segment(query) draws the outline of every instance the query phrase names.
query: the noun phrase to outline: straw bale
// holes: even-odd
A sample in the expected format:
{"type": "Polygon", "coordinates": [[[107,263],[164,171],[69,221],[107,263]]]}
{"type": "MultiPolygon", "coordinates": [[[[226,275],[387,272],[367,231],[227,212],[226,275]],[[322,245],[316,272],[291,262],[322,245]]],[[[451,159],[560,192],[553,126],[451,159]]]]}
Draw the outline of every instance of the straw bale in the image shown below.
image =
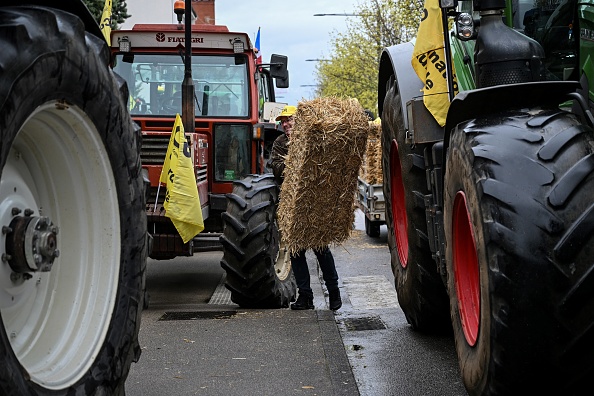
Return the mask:
{"type": "Polygon", "coordinates": [[[383,184],[382,163],[381,129],[381,123],[373,121],[375,122],[369,122],[369,132],[365,154],[360,172],[360,177],[368,183],[371,184],[383,184]]]}
{"type": "Polygon", "coordinates": [[[332,97],[324,97],[299,102],[295,116],[295,123],[291,135],[288,153],[285,163],[285,177],[281,189],[280,201],[277,215],[283,240],[292,253],[302,249],[319,249],[331,244],[340,244],[349,237],[354,220],[355,196],[357,185],[357,177],[365,150],[367,137],[369,129],[367,116],[357,100],[332,97]]]}

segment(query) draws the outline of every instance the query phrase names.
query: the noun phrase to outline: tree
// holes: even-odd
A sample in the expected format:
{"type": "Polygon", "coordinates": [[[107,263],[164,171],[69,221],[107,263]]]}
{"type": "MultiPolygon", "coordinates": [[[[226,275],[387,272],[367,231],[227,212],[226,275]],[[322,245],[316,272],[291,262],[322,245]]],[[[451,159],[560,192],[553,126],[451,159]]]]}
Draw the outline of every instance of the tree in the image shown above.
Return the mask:
{"type": "MultiPolygon", "coordinates": [[[[127,12],[127,7],[126,0],[112,0],[112,9],[111,30],[119,29],[118,28],[124,21],[131,16],[127,12]]],[[[100,22],[105,4],[105,0],[83,0],[86,5],[94,17],[96,21],[100,22]]]]}
{"type": "Polygon", "coordinates": [[[377,115],[377,77],[379,65],[379,58],[384,47],[409,41],[415,36],[420,20],[423,7],[423,0],[364,0],[354,12],[356,18],[347,20],[347,29],[345,33],[339,33],[331,36],[331,44],[332,52],[330,56],[319,62],[316,68],[318,88],[315,93],[319,96],[347,96],[357,98],[363,107],[371,110],[377,115]]]}

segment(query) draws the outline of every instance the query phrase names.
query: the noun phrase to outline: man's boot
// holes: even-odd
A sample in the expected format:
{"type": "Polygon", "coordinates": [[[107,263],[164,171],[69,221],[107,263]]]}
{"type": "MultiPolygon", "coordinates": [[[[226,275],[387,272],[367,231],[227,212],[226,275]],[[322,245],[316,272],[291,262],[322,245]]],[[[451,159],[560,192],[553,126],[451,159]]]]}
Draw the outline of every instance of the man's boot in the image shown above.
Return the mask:
{"type": "Polygon", "coordinates": [[[339,309],[342,305],[342,302],[339,289],[329,291],[329,305],[330,309],[334,311],[339,309]]]}
{"type": "Polygon", "coordinates": [[[303,310],[314,309],[313,300],[313,296],[308,296],[304,294],[299,294],[299,295],[296,301],[289,306],[293,310],[303,310]]]}

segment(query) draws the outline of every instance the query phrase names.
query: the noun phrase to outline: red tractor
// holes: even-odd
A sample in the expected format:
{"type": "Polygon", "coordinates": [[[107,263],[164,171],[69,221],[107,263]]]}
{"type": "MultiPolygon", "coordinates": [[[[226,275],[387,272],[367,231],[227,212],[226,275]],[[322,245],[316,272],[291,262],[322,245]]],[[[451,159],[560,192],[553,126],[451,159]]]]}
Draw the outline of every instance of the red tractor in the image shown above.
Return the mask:
{"type": "MultiPolygon", "coordinates": [[[[231,32],[226,26],[214,25],[183,24],[178,24],[135,25],[131,30],[113,31],[111,39],[113,69],[126,80],[130,89],[129,105],[133,120],[141,127],[143,139],[141,153],[142,165],[147,185],[147,207],[148,230],[153,242],[150,257],[154,259],[169,259],[179,256],[190,256],[199,251],[225,250],[222,266],[227,270],[227,285],[233,292],[233,300],[242,305],[285,306],[296,292],[289,261],[283,260],[275,267],[279,253],[278,230],[274,231],[276,238],[268,235],[259,243],[253,234],[249,246],[266,250],[267,254],[255,259],[250,268],[267,267],[266,277],[274,281],[270,290],[253,292],[241,273],[246,270],[245,261],[254,259],[246,256],[243,231],[252,226],[247,225],[269,210],[266,219],[273,219],[277,192],[272,199],[268,194],[276,187],[266,165],[272,143],[279,134],[274,121],[275,112],[280,112],[284,104],[275,103],[274,81],[279,89],[288,87],[287,56],[273,55],[269,64],[257,64],[255,51],[246,33],[231,32]],[[177,112],[181,114],[185,124],[194,122],[194,126],[185,129],[206,229],[185,244],[163,208],[165,185],[160,186],[160,175],[177,112]],[[244,212],[252,202],[273,202],[270,208],[244,212]],[[238,232],[223,234],[225,224],[238,232]],[[251,294],[250,298],[238,297],[246,293],[251,294]],[[283,291],[279,295],[275,291],[280,286],[283,291]],[[188,81],[191,87],[183,89],[188,81]],[[236,219],[238,210],[243,213],[236,219]]],[[[257,220],[257,226],[271,234],[274,223],[257,220]]]]}

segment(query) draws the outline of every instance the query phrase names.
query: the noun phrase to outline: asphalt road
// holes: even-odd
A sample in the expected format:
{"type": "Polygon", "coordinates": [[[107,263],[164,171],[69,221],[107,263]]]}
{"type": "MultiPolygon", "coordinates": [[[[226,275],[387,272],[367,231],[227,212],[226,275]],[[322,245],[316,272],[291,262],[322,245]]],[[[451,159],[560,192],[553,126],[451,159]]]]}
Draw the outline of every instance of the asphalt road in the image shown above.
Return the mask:
{"type": "Polygon", "coordinates": [[[132,366],[126,387],[128,396],[195,395],[361,395],[365,396],[418,395],[454,396],[466,394],[461,382],[452,338],[420,335],[411,330],[397,302],[386,239],[386,228],[382,225],[380,238],[369,238],[364,231],[362,214],[358,212],[354,234],[344,245],[332,248],[337,266],[344,306],[334,314],[327,308],[327,297],[322,282],[316,282],[315,256],[307,252],[312,278],[316,309],[312,311],[270,310],[245,310],[231,303],[221,281],[224,275],[219,263],[223,253],[214,252],[166,261],[150,261],[147,282],[150,304],[143,314],[140,341],[143,351],[140,361],[132,366]]]}

